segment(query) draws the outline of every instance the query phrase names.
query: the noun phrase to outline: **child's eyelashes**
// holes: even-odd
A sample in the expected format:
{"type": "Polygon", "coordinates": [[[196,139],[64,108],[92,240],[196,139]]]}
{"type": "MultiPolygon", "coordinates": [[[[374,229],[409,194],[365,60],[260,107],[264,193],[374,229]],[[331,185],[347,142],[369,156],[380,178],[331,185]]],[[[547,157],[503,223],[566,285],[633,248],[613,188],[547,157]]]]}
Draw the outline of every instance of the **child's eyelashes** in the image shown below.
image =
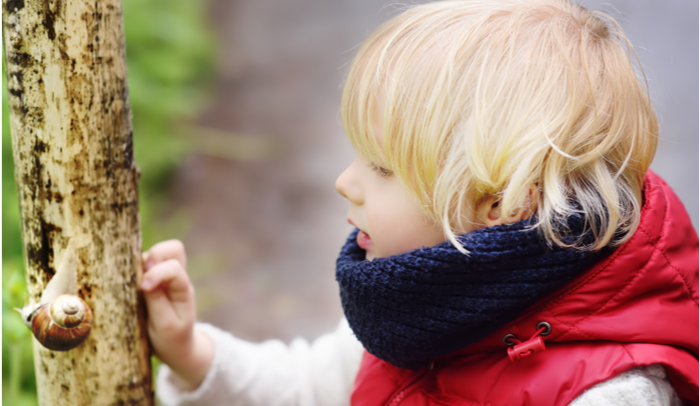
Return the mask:
{"type": "Polygon", "coordinates": [[[369,166],[372,171],[377,172],[380,176],[385,177],[387,177],[393,174],[391,170],[381,167],[375,164],[370,163],[369,166]]]}

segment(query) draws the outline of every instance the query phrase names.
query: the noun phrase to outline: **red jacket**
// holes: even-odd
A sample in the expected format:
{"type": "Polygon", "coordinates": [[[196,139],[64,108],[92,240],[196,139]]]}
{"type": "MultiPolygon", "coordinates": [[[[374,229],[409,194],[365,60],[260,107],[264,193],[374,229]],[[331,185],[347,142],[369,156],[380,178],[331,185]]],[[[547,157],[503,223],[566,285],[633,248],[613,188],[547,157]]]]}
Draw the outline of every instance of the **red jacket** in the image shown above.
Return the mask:
{"type": "MultiPolygon", "coordinates": [[[[650,170],[645,182],[645,200],[638,229],[630,240],[577,279],[530,307],[520,316],[476,344],[437,360],[432,366],[413,371],[398,368],[365,353],[356,379],[351,401],[354,406],[365,405],[518,405],[567,405],[586,389],[630,369],[658,363],[663,365],[674,388],[686,403],[698,405],[698,263],[698,237],[682,204],[667,184],[650,170]],[[510,360],[503,337],[512,333],[535,351],[515,361],[510,360]],[[543,321],[551,324],[551,333],[543,337],[546,348],[537,345],[538,338],[528,339],[536,333],[536,326],[543,321]]],[[[520,345],[516,350],[527,353],[520,345]]]]}

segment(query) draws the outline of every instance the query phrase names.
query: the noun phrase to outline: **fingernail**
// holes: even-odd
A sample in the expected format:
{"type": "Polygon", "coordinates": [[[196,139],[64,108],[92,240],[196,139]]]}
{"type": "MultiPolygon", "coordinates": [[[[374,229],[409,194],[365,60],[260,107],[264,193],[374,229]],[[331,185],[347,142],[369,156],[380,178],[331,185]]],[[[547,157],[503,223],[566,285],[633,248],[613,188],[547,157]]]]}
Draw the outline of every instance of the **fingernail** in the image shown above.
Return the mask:
{"type": "Polygon", "coordinates": [[[146,261],[143,266],[144,266],[144,270],[149,270],[154,265],[153,261],[146,261]]]}
{"type": "Polygon", "coordinates": [[[151,281],[146,279],[147,280],[143,280],[141,284],[141,288],[144,290],[148,290],[148,289],[152,288],[153,284],[151,281]]]}

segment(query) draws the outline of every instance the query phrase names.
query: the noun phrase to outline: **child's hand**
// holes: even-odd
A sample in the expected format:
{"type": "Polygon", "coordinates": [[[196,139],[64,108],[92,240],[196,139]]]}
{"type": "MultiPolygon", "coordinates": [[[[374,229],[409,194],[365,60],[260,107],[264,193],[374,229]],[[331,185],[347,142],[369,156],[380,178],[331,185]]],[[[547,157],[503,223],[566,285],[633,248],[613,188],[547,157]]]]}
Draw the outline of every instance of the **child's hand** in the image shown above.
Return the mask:
{"type": "Polygon", "coordinates": [[[205,334],[195,332],[193,327],[196,319],[196,311],[193,287],[186,272],[186,257],[183,244],[176,240],[169,240],[157,244],[143,254],[144,275],[139,287],[143,290],[149,315],[148,324],[148,332],[154,352],[182,380],[181,385],[185,390],[192,390],[199,386],[210,366],[214,353],[213,344],[205,334]]]}

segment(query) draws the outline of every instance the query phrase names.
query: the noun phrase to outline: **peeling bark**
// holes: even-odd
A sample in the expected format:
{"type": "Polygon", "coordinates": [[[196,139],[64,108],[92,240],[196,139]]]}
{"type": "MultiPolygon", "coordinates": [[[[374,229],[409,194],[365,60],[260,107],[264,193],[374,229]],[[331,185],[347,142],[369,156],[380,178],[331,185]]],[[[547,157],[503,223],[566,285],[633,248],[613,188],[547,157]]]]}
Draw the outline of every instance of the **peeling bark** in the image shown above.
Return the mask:
{"type": "Polygon", "coordinates": [[[40,405],[153,405],[151,371],[144,303],[136,287],[141,273],[141,247],[137,187],[139,171],[134,161],[131,118],[126,77],[125,51],[121,5],[119,0],[87,1],[43,0],[3,0],[3,28],[15,170],[20,206],[28,287],[31,300],[38,301],[45,286],[55,273],[56,260],[71,237],[77,242],[79,295],[93,309],[94,321],[92,331],[86,341],[76,348],[66,352],[49,351],[34,341],[35,366],[40,405]]]}

